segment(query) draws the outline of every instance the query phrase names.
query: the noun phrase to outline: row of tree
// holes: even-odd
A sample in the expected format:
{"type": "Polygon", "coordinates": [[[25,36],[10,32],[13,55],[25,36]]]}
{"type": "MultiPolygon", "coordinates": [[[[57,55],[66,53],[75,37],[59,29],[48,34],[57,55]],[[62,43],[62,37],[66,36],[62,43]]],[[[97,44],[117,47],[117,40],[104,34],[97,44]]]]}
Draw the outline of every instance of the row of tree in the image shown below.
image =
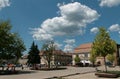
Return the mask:
{"type": "MultiPolygon", "coordinates": [[[[45,58],[48,64],[48,68],[52,67],[51,66],[51,64],[50,64],[52,60],[54,49],[55,51],[55,45],[53,41],[49,41],[45,43],[44,43],[42,47],[41,54],[42,52],[42,57],[44,57],[44,60],[45,58]]],[[[29,52],[27,53],[29,54],[28,57],[28,62],[27,63],[32,65],[33,69],[37,69],[37,68],[36,64],[40,64],[40,58],[41,60],[40,56],[40,52],[37,45],[33,44],[35,43],[33,42],[29,52]]]]}
{"type": "MultiPolygon", "coordinates": [[[[17,64],[19,59],[20,59],[23,54],[21,53],[24,52],[26,49],[24,43],[18,34],[19,33],[15,33],[11,32],[12,26],[10,23],[10,21],[2,21],[1,19],[0,24],[0,65],[4,63],[4,62],[8,63],[12,63],[17,64]],[[9,61],[11,60],[15,60],[13,62],[9,61]]],[[[34,41],[31,46],[30,51],[27,53],[29,54],[28,57],[28,62],[30,65],[31,63],[34,68],[35,68],[37,63],[38,65],[40,62],[40,56],[39,54],[40,52],[37,45],[35,45],[34,41]]],[[[54,44],[54,42],[50,41],[51,42],[47,42],[43,45],[42,50],[44,51],[43,56],[48,62],[48,67],[50,67],[50,63],[52,59],[53,52],[55,47],[54,44]]]]}

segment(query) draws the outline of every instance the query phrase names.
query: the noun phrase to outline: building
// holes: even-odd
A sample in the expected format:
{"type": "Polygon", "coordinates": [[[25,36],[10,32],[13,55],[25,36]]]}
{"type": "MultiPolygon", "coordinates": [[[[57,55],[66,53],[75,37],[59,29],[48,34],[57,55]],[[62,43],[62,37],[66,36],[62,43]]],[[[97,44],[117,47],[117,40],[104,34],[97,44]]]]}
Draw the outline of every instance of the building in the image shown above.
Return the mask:
{"type": "MultiPolygon", "coordinates": [[[[75,64],[75,63],[74,59],[77,54],[80,58],[82,63],[90,63],[89,59],[90,57],[90,52],[92,48],[92,43],[85,43],[87,44],[82,44],[74,49],[74,52],[72,56],[72,62],[74,66],[75,64]]],[[[116,65],[120,65],[119,60],[120,62],[120,46],[118,43],[117,46],[115,54],[114,52],[115,59],[114,64],[116,65]]],[[[97,57],[96,62],[97,64],[99,62],[102,66],[104,64],[103,57],[97,57]]]]}
{"type": "Polygon", "coordinates": [[[27,59],[28,55],[25,55],[21,57],[18,62],[21,64],[25,65],[26,63],[27,65],[28,57],[27,59]]]}
{"type": "Polygon", "coordinates": [[[75,64],[74,58],[77,56],[75,55],[78,55],[83,63],[88,62],[90,63],[89,59],[90,55],[90,51],[92,46],[92,43],[85,43],[87,44],[82,44],[74,49],[74,54],[73,52],[72,59],[73,59],[72,62],[74,66],[75,64]]]}
{"type": "MultiPolygon", "coordinates": [[[[56,50],[54,51],[53,52],[53,57],[52,55],[51,65],[67,65],[71,63],[72,61],[72,54],[63,52],[62,50],[56,50]]],[[[48,63],[46,59],[45,60],[45,56],[44,55],[43,57],[44,53],[42,50],[40,53],[41,60],[41,64],[48,65],[48,63]]]]}

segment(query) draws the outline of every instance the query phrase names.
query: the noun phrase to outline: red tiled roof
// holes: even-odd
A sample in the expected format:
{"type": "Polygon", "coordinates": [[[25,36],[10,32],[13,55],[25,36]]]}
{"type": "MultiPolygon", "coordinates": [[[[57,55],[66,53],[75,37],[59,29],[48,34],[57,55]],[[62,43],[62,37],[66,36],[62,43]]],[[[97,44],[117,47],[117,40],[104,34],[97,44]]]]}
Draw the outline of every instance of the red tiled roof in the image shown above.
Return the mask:
{"type": "MultiPolygon", "coordinates": [[[[60,55],[71,55],[73,54],[63,52],[62,50],[57,50],[53,51],[53,54],[60,55]]],[[[40,55],[43,55],[44,52],[42,51],[40,51],[40,55]]]]}
{"type": "Polygon", "coordinates": [[[74,49],[74,53],[83,53],[90,52],[92,45],[92,43],[85,43],[87,44],[82,44],[74,49]]]}

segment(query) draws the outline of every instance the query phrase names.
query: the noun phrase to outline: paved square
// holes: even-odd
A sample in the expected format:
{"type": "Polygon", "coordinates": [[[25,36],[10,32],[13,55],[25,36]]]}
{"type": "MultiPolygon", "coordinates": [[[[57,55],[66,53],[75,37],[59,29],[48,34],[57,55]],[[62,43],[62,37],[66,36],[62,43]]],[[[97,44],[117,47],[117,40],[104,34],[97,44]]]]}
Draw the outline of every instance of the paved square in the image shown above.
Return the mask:
{"type": "MultiPolygon", "coordinates": [[[[99,78],[94,75],[95,68],[91,67],[67,67],[67,69],[65,70],[61,70],[47,71],[42,71],[38,70],[34,71],[33,70],[25,69],[23,71],[24,73],[13,75],[0,75],[0,79],[44,79],[54,77],[56,76],[57,77],[63,76],[65,79],[110,79],[108,78],[99,78]]],[[[114,67],[116,68],[107,68],[110,70],[119,70],[120,68],[118,67],[114,67]]],[[[103,71],[104,67],[102,66],[100,67],[98,67],[98,69],[102,69],[103,71]]],[[[119,79],[120,78],[116,78],[114,79],[119,79]]],[[[115,78],[111,78],[113,79],[115,78]]]]}

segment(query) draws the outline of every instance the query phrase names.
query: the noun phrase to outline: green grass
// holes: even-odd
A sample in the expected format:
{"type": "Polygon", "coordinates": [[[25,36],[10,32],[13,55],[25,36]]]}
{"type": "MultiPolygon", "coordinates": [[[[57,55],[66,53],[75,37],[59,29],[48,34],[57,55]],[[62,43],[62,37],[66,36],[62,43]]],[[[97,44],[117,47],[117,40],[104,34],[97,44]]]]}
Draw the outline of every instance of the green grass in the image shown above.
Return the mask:
{"type": "Polygon", "coordinates": [[[120,71],[106,71],[108,72],[104,71],[97,71],[99,72],[103,73],[101,72],[105,73],[116,74],[120,76],[120,71]]]}
{"type": "Polygon", "coordinates": [[[118,74],[120,77],[120,71],[107,71],[107,73],[118,74]]]}

